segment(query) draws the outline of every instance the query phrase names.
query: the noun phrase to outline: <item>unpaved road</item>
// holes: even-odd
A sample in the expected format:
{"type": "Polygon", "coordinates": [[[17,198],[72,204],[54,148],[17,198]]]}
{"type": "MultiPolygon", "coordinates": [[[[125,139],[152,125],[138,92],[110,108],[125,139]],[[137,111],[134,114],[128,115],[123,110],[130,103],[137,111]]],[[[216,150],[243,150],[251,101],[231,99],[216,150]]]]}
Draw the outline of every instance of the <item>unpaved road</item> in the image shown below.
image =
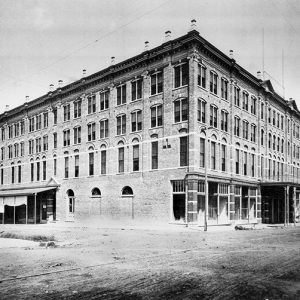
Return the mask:
{"type": "MultiPolygon", "coordinates": [[[[118,226],[103,228],[74,226],[70,227],[55,224],[55,226],[44,225],[12,226],[2,226],[0,231],[27,234],[36,234],[55,235],[57,248],[36,245],[24,247],[0,247],[0,299],[271,299],[300,299],[300,227],[277,228],[243,231],[236,231],[232,228],[205,231],[177,226],[156,229],[144,228],[137,226],[123,228],[118,226]]],[[[5,243],[5,239],[0,239],[0,243],[5,243]]]]}

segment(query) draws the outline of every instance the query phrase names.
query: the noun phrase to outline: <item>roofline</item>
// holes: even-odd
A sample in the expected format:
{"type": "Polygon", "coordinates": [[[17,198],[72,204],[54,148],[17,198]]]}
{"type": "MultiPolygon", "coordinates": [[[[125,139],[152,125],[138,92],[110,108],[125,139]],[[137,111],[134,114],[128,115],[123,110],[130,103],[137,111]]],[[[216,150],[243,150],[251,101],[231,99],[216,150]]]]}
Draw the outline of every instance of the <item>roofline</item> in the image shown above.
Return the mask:
{"type": "MultiPolygon", "coordinates": [[[[210,54],[219,59],[224,63],[253,84],[259,89],[261,86],[262,81],[249,72],[220,50],[202,37],[197,30],[192,30],[186,34],[177,38],[164,43],[150,50],[144,51],[137,55],[127,59],[119,63],[110,66],[88,76],[82,77],[82,78],[62,87],[57,88],[55,91],[47,93],[37,98],[16,107],[10,110],[0,114],[0,122],[5,120],[7,118],[13,116],[21,110],[27,110],[41,104],[48,102],[50,103],[58,98],[62,98],[67,95],[73,92],[75,93],[80,90],[84,90],[94,82],[106,77],[113,78],[118,72],[123,71],[133,65],[139,64],[174,50],[188,43],[197,42],[199,46],[206,50],[210,54]]],[[[276,93],[273,95],[275,100],[279,101],[287,107],[285,108],[289,108],[286,100],[276,93]]],[[[297,114],[300,118],[300,113],[298,110],[297,114]]]]}

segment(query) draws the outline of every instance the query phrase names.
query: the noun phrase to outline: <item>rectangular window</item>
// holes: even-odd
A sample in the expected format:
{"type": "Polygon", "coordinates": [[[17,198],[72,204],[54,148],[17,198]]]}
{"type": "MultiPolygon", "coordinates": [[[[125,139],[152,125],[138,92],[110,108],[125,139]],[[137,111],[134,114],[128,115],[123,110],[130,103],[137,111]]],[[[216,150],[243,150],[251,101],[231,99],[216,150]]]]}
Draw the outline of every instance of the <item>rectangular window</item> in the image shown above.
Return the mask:
{"type": "Polygon", "coordinates": [[[222,78],[221,79],[221,98],[225,99],[226,101],[228,98],[228,81],[226,79],[222,78]]]}
{"type": "Polygon", "coordinates": [[[120,173],[124,173],[124,147],[122,147],[118,149],[118,172],[120,173]]]}
{"type": "Polygon", "coordinates": [[[243,137],[244,139],[248,139],[248,125],[249,125],[247,121],[243,121],[243,137]]]}
{"type": "Polygon", "coordinates": [[[226,145],[222,144],[221,147],[221,169],[222,171],[226,171],[226,145]]]}
{"type": "Polygon", "coordinates": [[[1,160],[4,160],[5,158],[5,149],[3,146],[1,149],[1,160]]]}
{"type": "Polygon", "coordinates": [[[43,139],[43,151],[48,151],[48,136],[44,136],[43,139]]]}
{"type": "Polygon", "coordinates": [[[251,106],[250,110],[252,114],[256,115],[256,98],[252,97],[251,98],[251,106]]]}
{"type": "Polygon", "coordinates": [[[29,150],[28,148],[29,152],[28,150],[29,154],[30,155],[34,153],[34,141],[33,140],[29,140],[29,150]]]}
{"type": "Polygon", "coordinates": [[[139,145],[134,145],[133,148],[133,171],[139,171],[139,145]]]}
{"type": "Polygon", "coordinates": [[[205,123],[206,119],[206,102],[204,100],[200,99],[198,99],[198,114],[197,118],[199,122],[205,123]]]}
{"type": "Polygon", "coordinates": [[[210,92],[215,94],[216,95],[217,95],[218,83],[218,75],[215,73],[211,71],[210,74],[210,92]]]}
{"type": "Polygon", "coordinates": [[[216,168],[216,144],[215,142],[211,142],[211,169],[215,170],[216,168]]]}
{"type": "Polygon", "coordinates": [[[9,159],[13,158],[13,147],[14,146],[10,145],[8,146],[9,158],[9,159]]]}
{"type": "Polygon", "coordinates": [[[36,172],[37,170],[36,176],[38,182],[40,179],[40,162],[37,162],[36,165],[37,169],[36,172]]]}
{"type": "Polygon", "coordinates": [[[67,130],[63,131],[63,143],[64,147],[67,146],[71,145],[70,144],[70,130],[67,130]]]}
{"type": "Polygon", "coordinates": [[[198,67],[198,85],[204,88],[206,88],[206,67],[203,66],[199,64],[198,67]]]}
{"type": "Polygon", "coordinates": [[[139,80],[132,81],[131,84],[132,97],[132,101],[134,101],[142,98],[142,79],[137,79],[139,80]]]}
{"type": "Polygon", "coordinates": [[[64,178],[69,178],[69,157],[65,157],[64,161],[65,159],[65,167],[64,178]]]}
{"type": "Polygon", "coordinates": [[[57,118],[58,120],[57,115],[58,117],[57,112],[57,108],[53,108],[53,121],[55,126],[57,123],[57,118]]]}
{"type": "Polygon", "coordinates": [[[151,75],[151,95],[156,95],[154,94],[162,93],[163,91],[163,73],[161,72],[157,72],[151,75]]]}
{"type": "Polygon", "coordinates": [[[264,117],[264,103],[261,103],[261,118],[263,121],[264,117]]]}
{"type": "Polygon", "coordinates": [[[35,181],[34,180],[34,164],[32,161],[31,166],[31,182],[35,181]]]}
{"type": "Polygon", "coordinates": [[[19,155],[19,144],[15,144],[14,147],[14,157],[18,157],[19,155]]]}
{"type": "Polygon", "coordinates": [[[126,84],[124,84],[117,87],[117,105],[125,104],[126,102],[126,84]]]}
{"type": "Polygon", "coordinates": [[[45,112],[43,115],[43,127],[46,128],[48,127],[48,112],[45,112]]]}
{"type": "Polygon", "coordinates": [[[180,166],[187,166],[188,164],[188,137],[186,136],[182,137],[180,137],[180,166]]]}
{"type": "Polygon", "coordinates": [[[234,119],[234,135],[239,137],[240,135],[240,118],[239,118],[235,116],[234,119]]]}
{"type": "Polygon", "coordinates": [[[204,168],[205,166],[205,140],[204,138],[200,138],[200,167],[204,168]]]}
{"type": "Polygon", "coordinates": [[[248,93],[244,92],[243,93],[243,103],[242,108],[247,111],[248,111],[248,97],[249,99],[248,93]]]}
{"type": "Polygon", "coordinates": [[[239,107],[240,105],[240,88],[239,88],[236,86],[234,86],[234,104],[239,107]]]}
{"type": "Polygon", "coordinates": [[[82,102],[83,101],[79,100],[75,102],[74,103],[74,118],[78,118],[81,117],[81,108],[82,102]]]}
{"type": "Polygon", "coordinates": [[[101,120],[100,123],[100,137],[101,139],[106,138],[109,136],[109,130],[108,119],[104,120],[101,120]]]}
{"type": "Polygon", "coordinates": [[[180,99],[175,101],[174,104],[174,119],[175,123],[182,122],[182,121],[186,121],[188,118],[188,105],[186,97],[185,99],[180,99]]]}
{"type": "Polygon", "coordinates": [[[89,154],[89,176],[93,176],[94,174],[94,153],[92,152],[90,153],[89,154]]]}
{"type": "Polygon", "coordinates": [[[247,152],[244,152],[244,163],[243,161],[244,165],[244,175],[247,175],[247,163],[248,157],[247,152]]]}
{"type": "Polygon", "coordinates": [[[57,133],[53,133],[53,148],[56,149],[57,147],[57,133]]]}
{"type": "Polygon", "coordinates": [[[105,91],[100,93],[100,111],[105,110],[109,108],[109,91],[105,91]]]}
{"type": "Polygon", "coordinates": [[[21,128],[21,135],[24,135],[25,133],[25,122],[23,119],[20,124],[21,128]]]}
{"type": "Polygon", "coordinates": [[[158,127],[158,126],[162,126],[162,105],[156,105],[158,106],[151,107],[151,128],[158,127]]]}
{"type": "Polygon", "coordinates": [[[251,127],[251,135],[250,139],[252,142],[256,142],[256,126],[252,124],[251,127]]]}
{"type": "Polygon", "coordinates": [[[142,130],[142,111],[140,110],[138,111],[132,112],[131,115],[131,131],[134,132],[142,130]]]}
{"type": "Polygon", "coordinates": [[[107,156],[106,157],[106,153],[107,155],[106,150],[102,150],[101,153],[101,174],[106,174],[106,158],[107,156]]]}
{"type": "Polygon", "coordinates": [[[1,185],[5,184],[4,183],[4,171],[2,167],[1,169],[1,185]]]}
{"type": "Polygon", "coordinates": [[[34,117],[31,117],[29,120],[29,132],[33,132],[34,130],[34,123],[35,125],[34,121],[35,121],[34,117]]]}
{"type": "Polygon", "coordinates": [[[279,129],[280,125],[280,115],[281,114],[277,113],[277,126],[279,129]]]}
{"type": "Polygon", "coordinates": [[[2,128],[1,131],[1,138],[3,142],[5,139],[5,128],[2,128]]]}
{"type": "Polygon", "coordinates": [[[79,126],[80,127],[75,127],[74,130],[74,144],[80,144],[81,142],[81,127],[79,126]]]}
{"type": "Polygon", "coordinates": [[[77,178],[79,177],[79,155],[75,155],[74,170],[74,177],[77,178]]]}
{"type": "Polygon", "coordinates": [[[19,136],[19,123],[15,123],[17,124],[14,124],[14,136],[17,137],[19,136]]]}
{"type": "Polygon", "coordinates": [[[36,138],[36,153],[38,153],[42,151],[41,138],[36,138]]]}
{"type": "Polygon", "coordinates": [[[254,177],[255,175],[255,156],[252,152],[251,157],[251,176],[254,177]]]}
{"type": "Polygon", "coordinates": [[[54,158],[53,163],[53,169],[54,173],[53,171],[55,177],[57,174],[57,160],[58,159],[54,158]]]}
{"type": "Polygon", "coordinates": [[[91,114],[96,112],[96,96],[94,95],[90,96],[88,98],[88,114],[91,114]]]}
{"type": "Polygon", "coordinates": [[[14,184],[15,178],[15,168],[13,165],[11,168],[11,183],[14,184]]]}
{"type": "Polygon", "coordinates": [[[261,133],[261,146],[265,145],[264,144],[264,131],[262,128],[261,133]]]}
{"type": "Polygon", "coordinates": [[[40,130],[41,128],[41,127],[42,121],[41,123],[42,119],[41,121],[42,117],[43,116],[39,115],[37,116],[36,117],[36,130],[40,130]]]}
{"type": "Polygon", "coordinates": [[[184,64],[179,65],[175,67],[174,68],[175,84],[175,88],[187,85],[188,83],[188,63],[184,63],[184,64]]]}
{"type": "Polygon", "coordinates": [[[64,117],[64,121],[69,121],[70,119],[70,104],[68,104],[63,107],[64,117]]]}
{"type": "Polygon", "coordinates": [[[216,128],[217,128],[218,120],[217,116],[218,108],[212,105],[210,107],[210,126],[212,126],[216,128]]]}
{"type": "Polygon", "coordinates": [[[284,116],[281,116],[281,129],[284,130],[284,116]]]}
{"type": "Polygon", "coordinates": [[[151,143],[152,148],[151,155],[152,160],[150,161],[152,162],[151,165],[152,169],[158,169],[158,141],[155,141],[151,143]]]}
{"type": "Polygon", "coordinates": [[[22,168],[20,164],[18,167],[18,183],[21,183],[22,179],[22,168]]]}
{"type": "Polygon", "coordinates": [[[126,132],[126,115],[124,114],[122,115],[117,117],[117,135],[125,134],[126,132]]]}
{"type": "Polygon", "coordinates": [[[236,149],[236,174],[239,174],[239,170],[240,156],[239,149],[236,149]]]}
{"type": "Polygon", "coordinates": [[[96,124],[94,123],[90,123],[92,124],[88,124],[88,141],[94,141],[96,138],[96,124]]]}
{"type": "Polygon", "coordinates": [[[272,122],[273,126],[275,126],[276,122],[276,113],[274,109],[273,112],[273,124],[272,122]]]}
{"type": "Polygon", "coordinates": [[[228,130],[228,113],[226,111],[222,110],[221,113],[221,130],[225,131],[226,133],[228,130]]]}
{"type": "Polygon", "coordinates": [[[46,167],[47,169],[46,165],[46,161],[43,161],[43,180],[46,180],[46,174],[47,172],[46,167]]]}

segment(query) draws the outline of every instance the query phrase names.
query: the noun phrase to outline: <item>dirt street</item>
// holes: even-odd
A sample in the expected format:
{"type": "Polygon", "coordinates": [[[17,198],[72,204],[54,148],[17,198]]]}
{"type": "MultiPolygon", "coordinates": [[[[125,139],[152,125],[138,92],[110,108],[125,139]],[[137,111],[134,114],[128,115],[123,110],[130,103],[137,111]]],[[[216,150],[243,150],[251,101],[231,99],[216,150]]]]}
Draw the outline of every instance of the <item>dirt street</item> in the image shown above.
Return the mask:
{"type": "Polygon", "coordinates": [[[209,232],[203,232],[203,229],[171,225],[160,227],[106,225],[85,227],[78,224],[61,224],[15,226],[1,225],[0,233],[13,233],[23,235],[54,235],[56,247],[50,244],[37,242],[28,244],[6,246],[5,238],[0,238],[0,288],[0,299],[271,299],[300,299],[300,227],[259,227],[254,230],[245,230],[235,231],[233,227],[219,228],[209,228],[209,232]]]}

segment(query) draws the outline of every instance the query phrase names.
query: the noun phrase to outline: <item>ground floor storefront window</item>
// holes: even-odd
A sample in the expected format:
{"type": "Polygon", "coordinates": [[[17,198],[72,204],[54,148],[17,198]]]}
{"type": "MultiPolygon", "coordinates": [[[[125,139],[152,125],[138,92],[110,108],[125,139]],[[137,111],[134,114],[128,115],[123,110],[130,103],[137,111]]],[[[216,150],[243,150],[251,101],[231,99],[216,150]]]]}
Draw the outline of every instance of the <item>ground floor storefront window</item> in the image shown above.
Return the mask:
{"type": "Polygon", "coordinates": [[[176,221],[185,222],[186,210],[186,192],[185,181],[183,180],[172,181],[173,194],[172,197],[172,217],[174,221],[176,221]]]}

